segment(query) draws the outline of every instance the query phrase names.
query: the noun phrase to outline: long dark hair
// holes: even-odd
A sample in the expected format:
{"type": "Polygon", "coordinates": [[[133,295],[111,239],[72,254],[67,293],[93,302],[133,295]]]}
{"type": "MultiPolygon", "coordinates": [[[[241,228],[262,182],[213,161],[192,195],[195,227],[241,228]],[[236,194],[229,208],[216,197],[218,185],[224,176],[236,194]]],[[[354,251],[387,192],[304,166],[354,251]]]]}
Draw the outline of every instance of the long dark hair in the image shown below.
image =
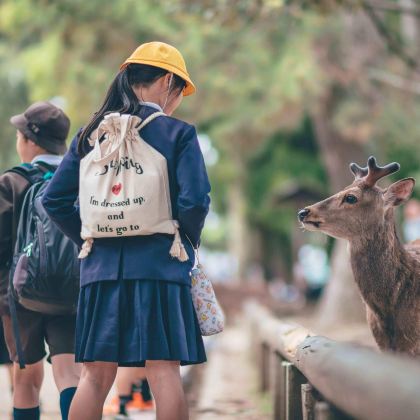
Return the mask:
{"type": "MultiPolygon", "coordinates": [[[[89,152],[88,139],[90,135],[97,127],[106,114],[113,112],[132,114],[136,114],[141,106],[138,99],[133,90],[132,86],[139,85],[148,86],[169,72],[167,70],[152,66],[141,64],[130,64],[117,74],[109,88],[103,103],[99,110],[93,116],[89,122],[83,129],[79,137],[78,144],[78,152],[82,157],[89,152]]],[[[177,91],[179,94],[185,86],[185,81],[180,77],[174,74],[170,92],[177,91]]]]}

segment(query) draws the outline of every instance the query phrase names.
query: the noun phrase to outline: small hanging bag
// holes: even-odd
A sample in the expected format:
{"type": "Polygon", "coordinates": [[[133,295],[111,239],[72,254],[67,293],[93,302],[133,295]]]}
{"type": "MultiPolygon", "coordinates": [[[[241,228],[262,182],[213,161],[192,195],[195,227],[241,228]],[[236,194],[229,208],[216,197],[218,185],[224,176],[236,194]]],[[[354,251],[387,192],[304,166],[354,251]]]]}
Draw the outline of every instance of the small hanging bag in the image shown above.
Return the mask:
{"type": "Polygon", "coordinates": [[[223,331],[225,322],[225,316],[223,310],[218,302],[211,282],[208,278],[200,262],[198,248],[195,248],[188,237],[188,239],[195,251],[196,264],[190,273],[192,284],[191,292],[192,294],[193,302],[202,335],[207,336],[213,335],[223,331]]]}

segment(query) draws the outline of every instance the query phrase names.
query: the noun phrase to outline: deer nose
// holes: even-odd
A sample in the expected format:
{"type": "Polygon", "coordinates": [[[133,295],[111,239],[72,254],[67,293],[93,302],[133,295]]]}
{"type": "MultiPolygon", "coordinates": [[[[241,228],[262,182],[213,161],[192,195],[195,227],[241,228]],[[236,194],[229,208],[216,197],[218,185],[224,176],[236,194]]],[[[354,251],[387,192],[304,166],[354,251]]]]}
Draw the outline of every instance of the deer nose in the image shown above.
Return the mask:
{"type": "Polygon", "coordinates": [[[305,218],[305,217],[309,215],[310,211],[309,209],[303,209],[298,212],[298,217],[299,221],[303,222],[305,218]]]}

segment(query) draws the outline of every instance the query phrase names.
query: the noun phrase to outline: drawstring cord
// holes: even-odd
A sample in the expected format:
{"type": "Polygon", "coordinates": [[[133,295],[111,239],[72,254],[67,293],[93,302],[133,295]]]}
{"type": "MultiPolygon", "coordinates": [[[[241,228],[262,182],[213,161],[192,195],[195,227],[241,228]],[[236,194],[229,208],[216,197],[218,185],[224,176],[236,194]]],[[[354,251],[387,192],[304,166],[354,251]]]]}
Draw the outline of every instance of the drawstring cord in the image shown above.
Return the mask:
{"type": "Polygon", "coordinates": [[[179,223],[176,221],[174,221],[175,232],[174,235],[174,240],[172,246],[170,250],[170,254],[173,258],[177,258],[179,261],[184,262],[189,260],[189,257],[182,242],[181,237],[179,231],[179,223]]]}
{"type": "MultiPolygon", "coordinates": [[[[171,257],[176,258],[182,262],[188,261],[189,257],[187,253],[179,232],[179,226],[178,222],[174,221],[175,232],[174,235],[174,240],[170,250],[171,257]]],[[[87,257],[90,253],[92,249],[93,243],[93,238],[87,238],[84,242],[78,257],[79,259],[83,259],[87,257]]]]}
{"type": "MultiPolygon", "coordinates": [[[[182,262],[188,261],[189,257],[187,253],[179,232],[179,222],[173,219],[174,233],[174,240],[169,253],[172,257],[177,259],[182,262]]],[[[135,128],[131,127],[128,131],[124,129],[124,137],[129,140],[133,140],[134,133],[139,131],[147,124],[157,117],[165,114],[162,112],[155,112],[144,120],[135,128]]],[[[88,237],[84,242],[78,257],[82,259],[86,258],[91,252],[93,244],[93,237],[88,237]]],[[[95,144],[99,148],[99,139],[103,133],[100,133],[98,128],[95,144]]],[[[103,128],[108,121],[107,120],[114,114],[110,114],[105,120],[99,128],[103,128]]],[[[169,91],[164,106],[165,108],[169,95],[169,91]]],[[[172,82],[172,76],[169,83],[169,89],[172,82]]],[[[140,120],[137,116],[136,118],[140,120]]]]}
{"type": "Polygon", "coordinates": [[[189,237],[185,234],[186,237],[188,241],[191,245],[192,249],[193,248],[196,260],[197,265],[196,263],[197,268],[201,267],[200,258],[199,260],[199,256],[198,245],[196,248],[193,244],[189,237]]]}
{"type": "Polygon", "coordinates": [[[169,98],[169,96],[171,92],[170,90],[173,79],[173,73],[171,73],[168,85],[168,91],[164,104],[162,108],[162,109],[164,112],[169,98]]]}
{"type": "Polygon", "coordinates": [[[82,246],[81,250],[78,257],[79,259],[83,259],[87,257],[91,251],[93,243],[93,238],[87,238],[84,242],[82,246]]]}

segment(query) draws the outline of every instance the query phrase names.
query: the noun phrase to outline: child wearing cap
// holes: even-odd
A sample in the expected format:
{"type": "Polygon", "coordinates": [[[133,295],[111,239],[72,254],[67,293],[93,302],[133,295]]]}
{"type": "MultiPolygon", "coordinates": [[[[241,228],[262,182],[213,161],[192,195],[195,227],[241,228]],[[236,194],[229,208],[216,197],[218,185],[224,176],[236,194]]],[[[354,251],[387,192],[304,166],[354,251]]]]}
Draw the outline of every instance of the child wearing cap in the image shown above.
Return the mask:
{"type": "Polygon", "coordinates": [[[208,212],[210,187],[195,127],[170,116],[180,104],[183,97],[195,93],[195,87],[188,74],[183,57],[175,47],[159,42],[152,42],[142,45],[124,62],[109,89],[102,106],[73,141],[67,154],[44,195],[43,204],[50,216],[69,237],[82,247],[80,213],[75,201],[85,192],[79,189],[80,160],[92,150],[89,139],[105,116],[112,112],[135,115],[144,120],[157,111],[166,113],[152,121],[141,130],[141,138],[156,150],[166,159],[173,219],[179,222],[182,245],[188,255],[188,260],[181,261],[168,255],[174,238],[170,235],[158,233],[141,236],[127,236],[95,239],[89,254],[81,260],[81,288],[77,318],[76,337],[76,360],[83,363],[82,377],[70,410],[70,420],[100,419],[104,401],[114,380],[118,366],[146,367],[146,375],[156,402],[158,420],[183,420],[189,417],[180,375],[180,365],[194,364],[206,362],[205,350],[191,296],[191,282],[189,274],[194,262],[194,252],[189,240],[194,246],[198,245],[205,218],[208,212]]]}
{"type": "MultiPolygon", "coordinates": [[[[8,312],[7,297],[7,290],[10,262],[13,254],[22,202],[30,185],[29,181],[18,173],[9,171],[0,176],[0,309],[6,342],[11,359],[14,363],[14,392],[13,396],[14,412],[14,419],[36,420],[40,418],[39,401],[39,394],[43,379],[43,360],[45,356],[45,340],[48,344],[56,385],[60,393],[60,403],[63,419],[67,419],[69,407],[79,380],[81,366],[74,362],[75,315],[48,315],[26,309],[16,303],[18,327],[22,345],[23,355],[26,365],[25,369],[20,369],[17,363],[18,359],[11,318],[8,312]]],[[[34,167],[43,164],[53,168],[59,165],[66,150],[66,140],[71,122],[61,109],[48,102],[35,102],[24,113],[11,117],[11,123],[17,128],[17,137],[16,148],[22,164],[34,167]]]]}

